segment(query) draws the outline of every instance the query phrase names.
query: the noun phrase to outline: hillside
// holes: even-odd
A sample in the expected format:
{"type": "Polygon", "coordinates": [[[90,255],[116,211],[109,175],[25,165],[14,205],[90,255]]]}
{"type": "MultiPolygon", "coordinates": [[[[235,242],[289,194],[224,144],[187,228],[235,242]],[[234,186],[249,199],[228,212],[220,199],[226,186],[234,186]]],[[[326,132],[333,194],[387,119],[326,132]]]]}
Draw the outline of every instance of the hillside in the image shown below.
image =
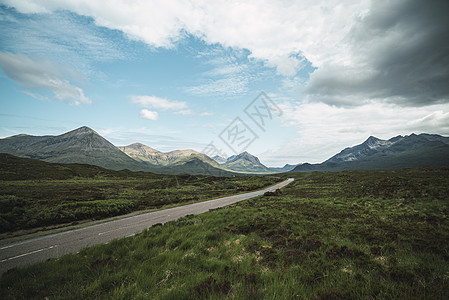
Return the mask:
{"type": "Polygon", "coordinates": [[[76,178],[139,178],[143,177],[148,178],[164,175],[158,175],[146,172],[134,172],[127,170],[116,171],[92,165],[84,164],[73,164],[51,163],[46,162],[35,159],[23,158],[4,153],[0,153],[0,180],[3,181],[26,180],[64,180],[76,178]]]}

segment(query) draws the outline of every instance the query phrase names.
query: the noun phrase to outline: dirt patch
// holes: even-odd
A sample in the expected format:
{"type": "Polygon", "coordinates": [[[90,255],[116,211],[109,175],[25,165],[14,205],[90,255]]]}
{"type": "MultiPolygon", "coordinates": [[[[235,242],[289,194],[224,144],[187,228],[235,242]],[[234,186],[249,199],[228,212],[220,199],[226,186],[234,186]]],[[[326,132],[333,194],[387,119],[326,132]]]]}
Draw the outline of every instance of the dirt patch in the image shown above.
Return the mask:
{"type": "Polygon", "coordinates": [[[195,292],[198,296],[202,297],[213,294],[218,295],[227,295],[231,292],[232,286],[229,280],[223,280],[217,281],[214,277],[210,276],[200,283],[194,287],[195,292]]]}

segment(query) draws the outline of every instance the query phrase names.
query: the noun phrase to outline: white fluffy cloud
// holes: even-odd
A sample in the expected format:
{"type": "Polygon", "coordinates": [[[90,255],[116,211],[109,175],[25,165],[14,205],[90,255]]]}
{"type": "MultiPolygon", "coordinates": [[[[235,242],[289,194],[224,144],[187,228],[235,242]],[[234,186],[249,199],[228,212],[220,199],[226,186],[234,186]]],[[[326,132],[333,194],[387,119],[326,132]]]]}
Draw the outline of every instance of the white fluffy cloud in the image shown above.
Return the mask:
{"type": "Polygon", "coordinates": [[[140,117],[145,119],[152,120],[157,120],[159,117],[158,113],[154,111],[151,111],[147,109],[142,109],[140,112],[140,117]]]}
{"type": "Polygon", "coordinates": [[[91,100],[87,98],[81,88],[70,83],[51,61],[45,60],[32,59],[26,56],[19,54],[15,54],[7,52],[0,52],[0,64],[7,76],[25,89],[27,94],[37,98],[46,98],[41,93],[42,91],[46,92],[50,91],[56,99],[63,101],[68,101],[73,104],[78,105],[82,103],[87,104],[91,104],[91,100]]]}
{"type": "Polygon", "coordinates": [[[188,107],[186,102],[176,101],[171,101],[164,98],[156,97],[157,96],[137,95],[133,95],[130,100],[134,103],[146,108],[150,108],[166,110],[178,110],[176,111],[187,109],[188,107]]]}
{"type": "Polygon", "coordinates": [[[134,103],[146,109],[141,110],[140,115],[143,118],[154,120],[158,119],[158,112],[147,110],[150,109],[160,109],[166,111],[173,111],[174,114],[185,116],[197,116],[204,117],[213,115],[213,112],[207,112],[197,113],[188,107],[187,103],[183,101],[174,101],[154,96],[142,95],[134,95],[130,97],[133,104],[134,103]]]}

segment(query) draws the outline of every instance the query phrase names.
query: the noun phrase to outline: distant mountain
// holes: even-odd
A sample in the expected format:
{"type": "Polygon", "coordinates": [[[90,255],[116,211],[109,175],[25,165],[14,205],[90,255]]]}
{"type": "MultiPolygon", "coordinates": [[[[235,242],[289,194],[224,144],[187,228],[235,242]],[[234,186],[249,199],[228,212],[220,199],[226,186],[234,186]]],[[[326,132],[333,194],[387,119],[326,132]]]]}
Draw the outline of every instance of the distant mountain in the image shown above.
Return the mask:
{"type": "Polygon", "coordinates": [[[184,150],[176,150],[164,153],[143,144],[139,143],[135,143],[127,146],[120,146],[117,148],[132,158],[138,161],[153,165],[160,166],[165,166],[172,165],[181,164],[190,158],[196,157],[203,161],[208,163],[214,166],[219,167],[217,163],[206,155],[190,149],[184,150]]]}
{"type": "Polygon", "coordinates": [[[237,155],[231,156],[227,160],[222,166],[230,170],[239,172],[243,172],[262,173],[273,172],[261,163],[258,158],[252,155],[245,151],[237,155]]]}
{"type": "Polygon", "coordinates": [[[234,174],[228,170],[226,170],[215,161],[206,155],[190,149],[184,150],[176,150],[164,153],[140,143],[135,143],[130,145],[117,147],[123,152],[131,158],[148,166],[155,172],[167,174],[199,174],[219,176],[229,176],[234,174]]]}
{"type": "Polygon", "coordinates": [[[372,136],[370,136],[366,141],[359,145],[352,147],[345,148],[344,150],[325,161],[326,162],[332,162],[334,163],[346,161],[353,161],[363,159],[370,156],[375,154],[384,149],[386,149],[394,142],[382,140],[372,136]]]}
{"type": "Polygon", "coordinates": [[[145,169],[140,163],[132,159],[122,152],[112,144],[90,128],[84,126],[82,127],[58,136],[33,136],[23,134],[9,137],[4,139],[0,139],[0,152],[10,154],[21,157],[38,159],[49,162],[60,163],[72,163],[89,164],[115,170],[127,169],[134,170],[141,170],[145,169]]]}
{"type": "Polygon", "coordinates": [[[292,170],[296,167],[296,165],[286,164],[282,167],[269,167],[270,170],[276,172],[288,172],[292,170]]]}
{"type": "Polygon", "coordinates": [[[210,157],[218,163],[221,164],[225,163],[227,160],[227,159],[221,156],[217,155],[214,155],[216,156],[210,157]]]}
{"type": "Polygon", "coordinates": [[[382,140],[375,137],[371,136],[362,144],[346,148],[339,153],[333,156],[321,164],[302,164],[295,167],[293,171],[299,172],[320,171],[335,171],[359,169],[392,169],[407,168],[423,166],[430,166],[449,165],[449,138],[433,134],[412,134],[408,136],[397,136],[387,140],[382,140]]]}

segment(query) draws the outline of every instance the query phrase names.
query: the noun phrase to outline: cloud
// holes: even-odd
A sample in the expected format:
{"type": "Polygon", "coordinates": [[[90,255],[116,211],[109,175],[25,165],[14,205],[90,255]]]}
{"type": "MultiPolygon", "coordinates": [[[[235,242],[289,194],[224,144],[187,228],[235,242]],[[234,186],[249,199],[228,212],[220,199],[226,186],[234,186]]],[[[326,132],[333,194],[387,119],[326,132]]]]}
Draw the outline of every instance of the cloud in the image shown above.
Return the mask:
{"type": "Polygon", "coordinates": [[[174,112],[175,114],[182,115],[192,115],[193,113],[193,111],[189,109],[185,109],[187,110],[183,110],[174,112]]]}
{"type": "Polygon", "coordinates": [[[206,111],[207,112],[196,113],[190,109],[185,109],[187,110],[182,110],[174,112],[174,114],[176,114],[186,116],[198,116],[203,117],[215,115],[213,114],[215,113],[206,111]]]}
{"type": "Polygon", "coordinates": [[[311,75],[310,81],[303,90],[309,101],[322,101],[329,104],[342,106],[363,105],[371,101],[394,103],[403,106],[421,106],[449,102],[449,44],[445,37],[449,37],[449,19],[446,14],[449,9],[449,1],[437,0],[430,3],[417,0],[399,0],[395,1],[373,1],[369,11],[365,16],[359,18],[348,33],[345,39],[349,48],[352,60],[346,64],[339,64],[333,61],[325,64],[311,75]]]}
{"type": "Polygon", "coordinates": [[[187,92],[195,95],[206,96],[213,96],[211,95],[220,96],[233,96],[245,94],[248,90],[248,78],[241,76],[232,77],[217,79],[209,79],[206,83],[193,86],[185,88],[187,92]]]}
{"type": "Polygon", "coordinates": [[[155,96],[137,95],[133,95],[130,100],[134,103],[146,108],[150,108],[166,110],[180,110],[187,109],[188,107],[186,102],[176,101],[171,101],[164,98],[157,97],[155,96]]]}
{"type": "MultiPolygon", "coordinates": [[[[289,77],[295,77],[308,61],[317,68],[298,96],[309,102],[323,102],[333,105],[347,107],[365,105],[372,102],[393,103],[403,106],[421,106],[449,102],[449,50],[446,38],[449,34],[448,0],[436,0],[429,2],[417,0],[376,1],[362,0],[246,1],[190,1],[174,0],[169,2],[162,0],[132,2],[121,0],[110,0],[106,10],[102,1],[69,0],[65,1],[41,0],[2,1],[24,13],[38,13],[68,10],[83,16],[92,17],[97,25],[122,31],[131,39],[145,42],[151,47],[172,48],[189,34],[204,41],[209,45],[219,44],[226,48],[249,50],[249,58],[264,62],[266,66],[275,68],[278,74],[289,77]]],[[[234,77],[218,78],[187,90],[196,95],[207,93],[218,95],[224,93],[237,94],[246,93],[247,78],[234,77]]]]}
{"type": "MultiPolygon", "coordinates": [[[[134,56],[133,48],[129,46],[133,43],[125,38],[121,38],[122,34],[118,32],[112,32],[101,27],[96,26],[92,18],[78,15],[68,11],[57,11],[53,13],[23,14],[19,13],[14,9],[0,6],[0,40],[2,40],[2,50],[14,53],[20,53],[32,57],[51,57],[53,62],[61,62],[65,64],[69,64],[87,76],[94,76],[99,77],[103,75],[92,66],[92,61],[110,61],[116,59],[126,59],[134,56]]],[[[15,5],[26,5],[26,1],[14,1],[15,5]]],[[[24,11],[33,11],[33,9],[26,10],[24,11]]]]}
{"type": "Polygon", "coordinates": [[[209,116],[214,113],[209,112],[197,113],[192,110],[188,107],[187,103],[183,101],[174,101],[154,96],[140,95],[134,95],[129,98],[131,98],[131,102],[147,109],[140,110],[140,117],[152,120],[158,120],[158,112],[147,110],[150,109],[160,109],[166,111],[174,111],[173,113],[178,115],[187,116],[196,116],[194,115],[203,116],[209,116]]]}
{"type": "Polygon", "coordinates": [[[188,34],[200,38],[210,45],[217,44],[236,49],[249,49],[252,58],[264,61],[268,64],[279,66],[277,69],[280,74],[293,74],[297,62],[291,58],[291,53],[300,53],[317,66],[329,60],[343,61],[347,59],[347,48],[339,42],[351,28],[355,16],[368,8],[368,1],[348,0],[343,1],[339,0],[324,1],[310,0],[290,2],[265,0],[261,1],[190,1],[174,0],[169,2],[161,0],[133,2],[130,6],[129,1],[121,0],[112,0],[108,2],[108,9],[104,9],[104,3],[100,1],[69,0],[65,1],[39,0],[24,0],[20,1],[4,0],[6,4],[14,7],[22,13],[40,13],[48,11],[69,10],[80,15],[93,17],[97,25],[122,31],[131,39],[140,40],[153,47],[171,48],[188,34]]]}
{"type": "Polygon", "coordinates": [[[5,52],[0,52],[0,64],[7,76],[26,90],[26,93],[38,99],[46,98],[46,96],[38,93],[41,92],[52,92],[55,98],[62,101],[67,101],[78,106],[82,103],[87,104],[91,104],[91,100],[86,97],[83,90],[79,87],[71,84],[56,67],[52,62],[42,59],[32,59],[21,54],[16,54],[5,52]]]}
{"type": "Polygon", "coordinates": [[[282,75],[288,77],[292,77],[296,75],[298,71],[305,66],[304,62],[307,60],[304,57],[292,55],[284,55],[276,56],[268,60],[267,61],[267,66],[275,67],[277,74],[282,75]]]}
{"type": "Polygon", "coordinates": [[[248,60],[248,53],[242,50],[226,49],[220,46],[214,46],[206,52],[204,52],[199,55],[202,59],[200,62],[210,69],[201,73],[198,81],[201,83],[185,87],[183,91],[196,96],[205,96],[209,97],[213,96],[230,97],[242,95],[246,94],[249,89],[248,84],[258,77],[254,74],[258,74],[258,65],[248,60]]]}
{"type": "Polygon", "coordinates": [[[279,157],[289,158],[289,163],[310,162],[321,162],[349,146],[359,144],[371,135],[384,139],[388,139],[394,136],[415,133],[433,133],[445,135],[449,132],[449,104],[440,104],[423,107],[401,107],[395,104],[374,102],[352,107],[339,107],[322,103],[297,103],[285,101],[279,105],[283,112],[281,118],[285,126],[297,128],[297,138],[291,140],[274,152],[279,157]]]}
{"type": "Polygon", "coordinates": [[[140,117],[145,119],[152,120],[157,120],[159,116],[157,112],[148,110],[146,109],[142,109],[140,112],[140,117]]]}

